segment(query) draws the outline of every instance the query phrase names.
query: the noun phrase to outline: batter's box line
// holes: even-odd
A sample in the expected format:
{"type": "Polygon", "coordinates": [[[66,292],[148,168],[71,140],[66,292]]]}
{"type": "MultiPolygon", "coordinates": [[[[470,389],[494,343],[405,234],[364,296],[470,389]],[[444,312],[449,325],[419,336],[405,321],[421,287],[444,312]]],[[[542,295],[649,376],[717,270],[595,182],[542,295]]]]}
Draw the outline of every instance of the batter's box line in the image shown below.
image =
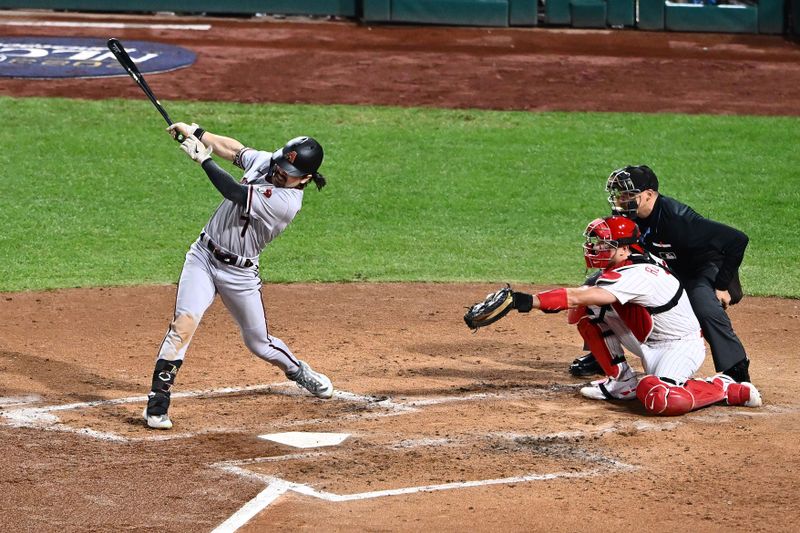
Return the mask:
{"type": "MultiPolygon", "coordinates": [[[[19,428],[28,428],[72,433],[110,442],[123,443],[150,441],[162,441],[193,437],[202,434],[226,432],[241,432],[241,428],[219,428],[188,433],[174,433],[140,437],[127,437],[111,432],[98,431],[87,427],[78,428],[62,424],[54,412],[84,409],[101,406],[117,405],[147,402],[147,395],[122,398],[36,407],[21,407],[0,411],[0,418],[5,419],[4,425],[19,428]]],[[[532,397],[548,394],[553,391],[537,389],[517,389],[498,393],[477,393],[460,396],[442,396],[396,401],[390,398],[372,396],[337,390],[333,393],[336,400],[361,403],[378,412],[344,415],[337,418],[341,420],[360,420],[414,413],[423,407],[453,402],[463,402],[490,399],[506,399],[518,397],[532,397]]],[[[306,394],[297,388],[293,382],[276,383],[173,393],[172,398],[188,398],[213,397],[239,393],[263,391],[286,396],[300,396],[306,394]]],[[[794,407],[771,405],[761,408],[762,414],[778,414],[798,411],[794,407]]],[[[286,427],[327,423],[329,418],[300,420],[276,425],[276,427],[286,427]]],[[[21,397],[15,397],[4,406],[29,404],[39,401],[39,396],[32,395],[21,397]]]]}
{"type": "MultiPolygon", "coordinates": [[[[147,396],[130,397],[36,407],[21,407],[0,412],[0,417],[5,418],[5,425],[18,428],[26,428],[73,433],[109,442],[121,443],[161,441],[189,438],[203,434],[226,432],[241,432],[241,428],[220,428],[187,433],[175,433],[156,435],[145,437],[127,437],[111,432],[98,431],[87,427],[78,428],[61,423],[59,418],[54,413],[61,411],[86,409],[96,407],[147,402],[147,396]]],[[[422,407],[451,402],[460,402],[480,400],[491,398],[499,399],[510,398],[522,395],[529,396],[542,395],[543,391],[529,391],[519,390],[503,393],[477,393],[460,396],[441,396],[403,401],[395,401],[389,397],[379,397],[338,390],[334,392],[333,399],[364,404],[369,409],[374,409],[378,412],[345,415],[337,418],[341,420],[358,420],[401,415],[416,412],[422,407]]],[[[288,396],[299,396],[306,395],[292,382],[277,383],[172,393],[172,398],[189,398],[214,397],[245,392],[265,392],[288,396]]],[[[275,427],[287,427],[299,425],[310,425],[329,422],[329,419],[306,419],[277,425],[275,427]]],[[[38,401],[38,396],[14,397],[13,405],[24,405],[38,401]]]]}
{"type": "MultiPolygon", "coordinates": [[[[189,433],[174,433],[166,435],[157,435],[146,437],[127,437],[111,432],[96,431],[90,428],[78,428],[60,423],[60,419],[53,412],[86,409],[95,407],[119,405],[147,402],[147,395],[121,398],[35,407],[23,407],[8,410],[0,413],[6,420],[5,425],[17,428],[27,428],[74,433],[110,442],[125,443],[147,441],[160,441],[194,437],[200,434],[234,431],[241,431],[241,429],[225,428],[189,433]]],[[[245,392],[266,392],[287,396],[297,396],[306,395],[292,382],[281,382],[281,383],[178,392],[172,394],[172,398],[191,398],[214,397],[245,392]]],[[[342,401],[357,402],[399,413],[413,412],[418,409],[394,403],[390,399],[380,398],[343,391],[336,391],[333,398],[342,401]]],[[[39,399],[35,396],[28,397],[32,403],[39,399]]]]}
{"type": "MultiPolygon", "coordinates": [[[[266,484],[266,488],[215,529],[212,533],[233,533],[287,492],[292,492],[334,503],[404,495],[422,492],[433,492],[494,485],[588,477],[611,472],[635,471],[638,467],[601,454],[591,452],[580,447],[552,441],[551,434],[488,433],[482,436],[473,436],[451,443],[457,446],[483,439],[501,438],[519,443],[548,441],[538,450],[548,454],[595,464],[598,467],[580,472],[530,473],[512,477],[456,482],[390,489],[351,494],[339,494],[318,490],[307,484],[292,482],[278,477],[247,470],[246,465],[317,458],[336,454],[339,450],[309,452],[218,462],[210,466],[236,476],[266,484]]],[[[400,441],[405,444],[399,448],[396,443],[385,446],[390,449],[409,448],[410,441],[400,441]]],[[[413,443],[411,447],[429,445],[423,438],[413,443]]]]}
{"type": "Polygon", "coordinates": [[[616,471],[626,471],[637,470],[635,466],[606,458],[605,466],[580,472],[560,472],[541,474],[532,473],[511,477],[427,485],[349,494],[339,494],[315,489],[309,485],[292,482],[281,478],[253,472],[235,465],[219,463],[212,465],[224,471],[238,476],[263,482],[268,486],[211,532],[214,533],[233,533],[287,492],[293,492],[325,501],[336,503],[397,496],[427,492],[435,492],[498,485],[506,485],[558,479],[569,479],[584,478],[616,471]]]}

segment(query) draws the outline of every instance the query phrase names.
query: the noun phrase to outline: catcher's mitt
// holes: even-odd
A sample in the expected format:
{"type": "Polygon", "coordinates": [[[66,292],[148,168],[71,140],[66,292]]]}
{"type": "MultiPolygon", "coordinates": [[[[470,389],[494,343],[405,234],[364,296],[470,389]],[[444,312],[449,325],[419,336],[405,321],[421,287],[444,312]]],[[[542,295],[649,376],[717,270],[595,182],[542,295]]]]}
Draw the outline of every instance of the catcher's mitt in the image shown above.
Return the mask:
{"type": "Polygon", "coordinates": [[[488,294],[484,300],[473,305],[468,309],[464,316],[464,320],[466,324],[470,329],[475,330],[493,323],[506,315],[514,306],[513,291],[509,285],[493,293],[488,294]]]}

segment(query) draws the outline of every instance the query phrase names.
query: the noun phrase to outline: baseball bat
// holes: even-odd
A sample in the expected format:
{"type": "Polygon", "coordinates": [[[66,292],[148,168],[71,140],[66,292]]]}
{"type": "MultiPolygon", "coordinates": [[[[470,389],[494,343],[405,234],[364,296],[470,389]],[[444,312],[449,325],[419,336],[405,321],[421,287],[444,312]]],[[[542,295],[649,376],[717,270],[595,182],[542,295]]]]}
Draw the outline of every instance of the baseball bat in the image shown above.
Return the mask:
{"type": "MultiPolygon", "coordinates": [[[[136,65],[132,60],[120,41],[115,38],[110,38],[107,43],[108,47],[120,64],[142,90],[151,102],[156,108],[165,120],[170,127],[173,123],[166,111],[154,94],[136,65]]],[[[176,140],[181,143],[184,139],[183,135],[178,134],[176,140]]]]}

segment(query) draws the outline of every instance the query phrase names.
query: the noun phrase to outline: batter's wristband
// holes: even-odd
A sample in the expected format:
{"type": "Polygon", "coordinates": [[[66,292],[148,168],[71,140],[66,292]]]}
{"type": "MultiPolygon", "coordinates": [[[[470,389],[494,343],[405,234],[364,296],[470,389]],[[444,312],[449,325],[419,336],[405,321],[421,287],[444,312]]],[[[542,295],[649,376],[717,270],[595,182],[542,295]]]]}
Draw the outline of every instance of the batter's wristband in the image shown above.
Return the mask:
{"type": "Polygon", "coordinates": [[[194,130],[193,134],[198,140],[202,140],[202,137],[206,131],[201,127],[199,127],[194,130]]]}
{"type": "Polygon", "coordinates": [[[560,288],[547,291],[541,292],[536,295],[539,300],[539,308],[544,312],[557,312],[568,308],[567,290],[564,288],[560,288]]]}

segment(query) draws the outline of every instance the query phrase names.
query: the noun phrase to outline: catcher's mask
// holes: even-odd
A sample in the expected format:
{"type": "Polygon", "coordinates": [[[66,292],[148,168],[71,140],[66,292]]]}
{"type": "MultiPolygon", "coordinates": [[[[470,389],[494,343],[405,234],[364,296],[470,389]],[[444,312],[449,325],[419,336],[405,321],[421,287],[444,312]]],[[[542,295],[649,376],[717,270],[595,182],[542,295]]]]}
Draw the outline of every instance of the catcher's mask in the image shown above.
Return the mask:
{"type": "Polygon", "coordinates": [[[273,158],[274,162],[290,176],[299,178],[310,176],[319,190],[325,185],[326,181],[322,175],[317,172],[322,163],[324,155],[322,147],[314,138],[302,136],[289,140],[285,146],[276,153],[273,158]]]}
{"type": "Polygon", "coordinates": [[[658,179],[654,172],[646,165],[639,166],[628,166],[615,170],[609,175],[606,186],[606,190],[609,194],[608,199],[613,214],[636,219],[638,206],[638,197],[645,190],[658,191],[658,179]]]}
{"type": "Polygon", "coordinates": [[[621,216],[613,216],[604,218],[598,218],[589,223],[584,233],[585,241],[583,247],[586,264],[588,268],[607,268],[611,259],[619,247],[625,245],[637,245],[640,235],[640,231],[636,223],[629,219],[621,216]]]}

